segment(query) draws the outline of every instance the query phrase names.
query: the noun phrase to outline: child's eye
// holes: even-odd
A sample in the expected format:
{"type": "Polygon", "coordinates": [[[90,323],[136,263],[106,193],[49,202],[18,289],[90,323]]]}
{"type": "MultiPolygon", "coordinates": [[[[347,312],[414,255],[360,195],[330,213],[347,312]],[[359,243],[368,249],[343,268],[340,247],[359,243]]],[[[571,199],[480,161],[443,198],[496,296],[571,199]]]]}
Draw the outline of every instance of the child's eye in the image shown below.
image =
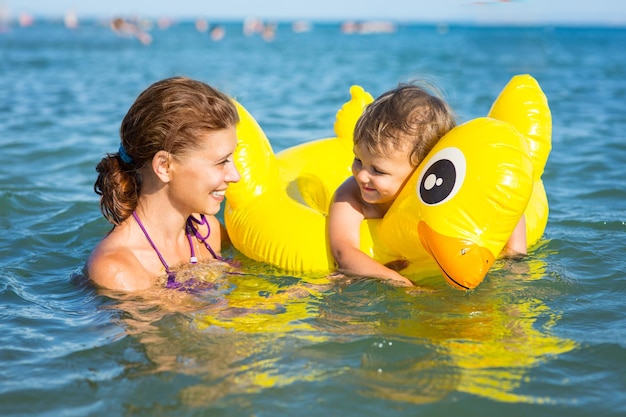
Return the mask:
{"type": "Polygon", "coordinates": [[[217,164],[220,165],[225,165],[233,161],[230,159],[226,159],[221,161],[217,164]]]}
{"type": "Polygon", "coordinates": [[[360,166],[362,165],[362,161],[359,159],[355,157],[353,161],[353,164],[356,165],[360,166]]]}
{"type": "Polygon", "coordinates": [[[373,167],[373,172],[376,174],[382,175],[386,175],[388,173],[383,171],[382,171],[378,169],[375,167],[373,167]]]}

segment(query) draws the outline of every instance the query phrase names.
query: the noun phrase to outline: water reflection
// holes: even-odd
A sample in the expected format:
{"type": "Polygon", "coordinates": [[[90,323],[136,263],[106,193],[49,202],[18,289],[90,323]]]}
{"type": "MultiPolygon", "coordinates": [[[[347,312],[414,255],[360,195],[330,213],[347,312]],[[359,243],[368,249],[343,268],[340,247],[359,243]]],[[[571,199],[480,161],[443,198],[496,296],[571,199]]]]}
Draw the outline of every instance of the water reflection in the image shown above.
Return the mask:
{"type": "Polygon", "coordinates": [[[519,261],[500,261],[477,292],[463,293],[449,288],[436,277],[426,284],[435,289],[432,293],[416,293],[367,280],[344,284],[317,277],[295,277],[270,274],[265,266],[245,260],[241,270],[256,271],[252,274],[210,274],[217,290],[198,294],[159,290],[139,297],[115,295],[114,308],[120,311],[120,322],[141,347],[138,352],[150,365],[128,367],[128,375],[149,373],[172,379],[178,400],[191,407],[240,401],[269,389],[284,389],[294,386],[310,386],[317,391],[346,384],[352,387],[350,394],[414,404],[431,403],[453,394],[463,393],[506,402],[543,402],[551,400],[526,393],[525,385],[533,368],[575,348],[574,342],[556,337],[551,330],[561,316],[546,305],[545,300],[553,295],[542,260],[530,259],[519,261]]]}

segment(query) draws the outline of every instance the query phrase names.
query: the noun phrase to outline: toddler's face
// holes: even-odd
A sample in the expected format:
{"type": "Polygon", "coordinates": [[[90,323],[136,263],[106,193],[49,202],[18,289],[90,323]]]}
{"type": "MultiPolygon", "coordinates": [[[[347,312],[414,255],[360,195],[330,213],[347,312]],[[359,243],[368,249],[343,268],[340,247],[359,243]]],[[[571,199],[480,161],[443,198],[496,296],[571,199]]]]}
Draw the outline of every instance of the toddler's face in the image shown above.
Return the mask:
{"type": "Polygon", "coordinates": [[[352,165],[352,173],[360,188],[362,198],[366,202],[372,204],[381,204],[390,203],[394,201],[402,187],[415,168],[409,163],[408,150],[392,150],[383,155],[372,154],[363,145],[355,145],[354,150],[355,158],[352,165]]]}

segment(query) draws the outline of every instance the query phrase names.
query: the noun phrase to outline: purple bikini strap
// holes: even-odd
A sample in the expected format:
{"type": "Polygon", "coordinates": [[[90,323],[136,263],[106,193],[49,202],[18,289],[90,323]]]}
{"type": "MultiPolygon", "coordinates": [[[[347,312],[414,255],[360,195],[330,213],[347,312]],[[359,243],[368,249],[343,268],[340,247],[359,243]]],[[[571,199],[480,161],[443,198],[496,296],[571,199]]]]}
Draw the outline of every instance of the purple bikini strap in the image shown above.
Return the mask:
{"type": "MultiPolygon", "coordinates": [[[[200,220],[196,219],[192,214],[187,220],[188,233],[189,239],[191,239],[190,234],[191,233],[201,242],[202,242],[209,251],[214,258],[218,260],[225,260],[215,252],[207,241],[209,237],[211,232],[211,228],[209,224],[205,215],[201,213],[200,220]],[[194,223],[200,226],[205,225],[207,226],[207,231],[206,235],[200,234],[199,230],[195,227],[194,223]]],[[[192,256],[194,256],[193,249],[192,245],[192,256]]]]}
{"type": "Polygon", "coordinates": [[[139,219],[135,211],[133,211],[132,215],[141,229],[149,243],[152,247],[159,258],[162,264],[165,268],[165,271],[169,274],[170,272],[169,267],[165,260],[150,237],[147,231],[142,223],[139,219]]]}

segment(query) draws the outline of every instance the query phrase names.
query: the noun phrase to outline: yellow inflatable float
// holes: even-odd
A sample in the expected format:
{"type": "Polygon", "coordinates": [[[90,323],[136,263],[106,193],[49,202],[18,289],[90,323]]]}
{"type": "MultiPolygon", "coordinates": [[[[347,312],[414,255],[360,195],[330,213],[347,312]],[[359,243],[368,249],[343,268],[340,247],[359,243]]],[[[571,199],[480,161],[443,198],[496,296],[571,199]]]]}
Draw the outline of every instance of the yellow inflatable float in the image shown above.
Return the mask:
{"type": "MultiPolygon", "coordinates": [[[[527,241],[530,246],[539,240],[547,224],[548,204],[541,176],[551,148],[551,116],[546,97],[535,79],[529,75],[519,75],[512,78],[495,101],[488,115],[459,125],[444,136],[417,168],[384,218],[364,221],[361,230],[361,249],[381,263],[402,259],[410,263],[401,273],[414,281],[441,271],[447,282],[456,288],[471,289],[479,285],[505,244],[522,214],[526,215],[527,241]]],[[[247,257],[298,273],[328,273],[336,268],[327,243],[326,218],[334,190],[351,174],[352,152],[352,132],[359,116],[373,98],[359,86],[350,88],[351,99],[338,111],[334,128],[336,137],[307,142],[275,154],[263,131],[249,113],[237,102],[241,120],[237,128],[239,144],[234,159],[242,177],[240,182],[229,186],[224,218],[233,246],[247,257]]]]}

